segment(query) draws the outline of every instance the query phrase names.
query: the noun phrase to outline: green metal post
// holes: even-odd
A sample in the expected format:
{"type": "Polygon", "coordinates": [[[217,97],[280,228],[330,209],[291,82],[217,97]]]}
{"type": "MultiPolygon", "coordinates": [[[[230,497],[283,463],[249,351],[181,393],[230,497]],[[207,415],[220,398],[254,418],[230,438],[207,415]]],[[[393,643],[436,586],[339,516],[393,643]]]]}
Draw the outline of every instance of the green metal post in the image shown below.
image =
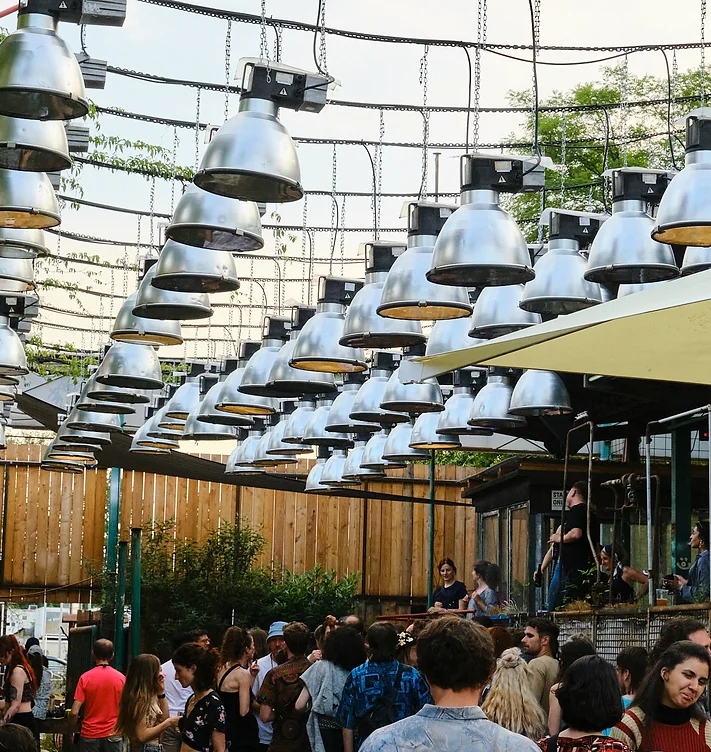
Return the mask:
{"type": "Polygon", "coordinates": [[[120,469],[115,467],[110,469],[109,504],[108,526],[107,545],[107,554],[106,567],[108,572],[112,573],[116,573],[116,557],[119,527],[121,473],[120,469]]]}
{"type": "Polygon", "coordinates": [[[435,450],[431,450],[430,454],[429,483],[429,496],[430,500],[429,511],[429,534],[428,557],[428,608],[433,605],[434,577],[434,551],[435,529],[435,509],[434,505],[435,493],[435,450]]]}
{"type": "Polygon", "coordinates": [[[683,576],[688,576],[691,555],[689,538],[691,530],[691,431],[685,427],[673,429],[671,435],[672,443],[671,466],[672,473],[671,484],[671,518],[673,534],[672,539],[672,571],[683,576]]]}
{"type": "Polygon", "coordinates": [[[134,657],[140,653],[140,619],[141,597],[141,528],[131,528],[131,575],[132,579],[131,600],[131,657],[134,657]]]}
{"type": "Polygon", "coordinates": [[[118,563],[117,586],[116,607],[114,637],[115,658],[114,663],[118,670],[123,670],[124,664],[125,645],[124,634],[124,612],[126,589],[126,582],[125,578],[128,549],[128,544],[125,540],[118,543],[118,563]]]}

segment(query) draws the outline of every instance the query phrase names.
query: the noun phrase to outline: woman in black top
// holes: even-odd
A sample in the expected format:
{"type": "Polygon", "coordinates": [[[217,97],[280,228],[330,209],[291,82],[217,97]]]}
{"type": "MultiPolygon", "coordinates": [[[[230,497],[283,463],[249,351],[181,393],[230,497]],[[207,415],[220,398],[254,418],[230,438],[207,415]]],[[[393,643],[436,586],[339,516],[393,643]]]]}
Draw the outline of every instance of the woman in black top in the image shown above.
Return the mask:
{"type": "Polygon", "coordinates": [[[442,609],[459,609],[459,600],[467,598],[467,589],[463,582],[456,580],[456,574],[457,570],[453,561],[449,558],[444,558],[439,562],[438,569],[444,583],[436,589],[433,595],[433,600],[434,604],[431,610],[436,611],[442,609]]]}
{"type": "Polygon", "coordinates": [[[33,670],[24,655],[23,651],[14,635],[0,636],[0,664],[5,667],[5,679],[3,687],[3,704],[0,720],[0,724],[4,725],[11,722],[28,728],[39,744],[39,732],[37,722],[32,712],[32,706],[34,699],[34,693],[37,689],[37,682],[33,670]]]}
{"type": "Polygon", "coordinates": [[[259,671],[259,665],[253,661],[254,653],[254,643],[250,633],[234,625],[226,631],[221,648],[222,666],[218,674],[217,691],[225,709],[227,726],[226,739],[230,746],[230,750],[259,750],[259,733],[256,717],[251,709],[254,698],[252,687],[255,677],[259,671]]]}
{"type": "Polygon", "coordinates": [[[609,544],[603,547],[600,553],[600,562],[603,570],[608,573],[607,577],[612,591],[612,602],[617,603],[634,602],[642,598],[648,592],[648,577],[643,573],[629,566],[625,566],[613,550],[613,546],[609,544]],[[638,596],[635,596],[634,585],[635,581],[643,586],[638,596]]]}
{"type": "Polygon", "coordinates": [[[178,648],[172,658],[176,678],[183,687],[191,687],[194,693],[186,704],[185,713],[179,724],[183,746],[199,752],[226,752],[226,718],[223,704],[214,688],[218,658],[217,652],[206,649],[196,643],[187,643],[178,648]]]}

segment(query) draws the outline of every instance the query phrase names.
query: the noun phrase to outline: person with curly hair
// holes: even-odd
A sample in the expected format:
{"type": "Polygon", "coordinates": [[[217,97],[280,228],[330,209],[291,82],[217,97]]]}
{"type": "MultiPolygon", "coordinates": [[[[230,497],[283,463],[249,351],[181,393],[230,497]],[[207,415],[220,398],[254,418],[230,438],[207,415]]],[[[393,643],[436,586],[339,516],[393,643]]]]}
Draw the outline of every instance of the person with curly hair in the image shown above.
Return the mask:
{"type": "Polygon", "coordinates": [[[533,740],[539,740],[546,730],[546,721],[544,713],[531,691],[528,673],[528,667],[518,648],[511,648],[503,651],[497,662],[497,667],[491,682],[491,687],[481,708],[488,719],[504,728],[533,740]]]}

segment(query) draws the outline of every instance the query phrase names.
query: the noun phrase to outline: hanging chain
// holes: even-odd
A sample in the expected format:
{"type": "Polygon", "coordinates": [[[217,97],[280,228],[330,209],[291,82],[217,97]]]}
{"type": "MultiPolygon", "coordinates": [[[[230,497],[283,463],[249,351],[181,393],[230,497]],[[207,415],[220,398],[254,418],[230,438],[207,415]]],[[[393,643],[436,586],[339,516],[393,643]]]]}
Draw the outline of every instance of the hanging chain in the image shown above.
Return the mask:
{"type": "MultiPolygon", "coordinates": [[[[129,265],[128,248],[127,246],[124,246],[124,255],[122,260],[123,274],[123,296],[124,298],[128,296],[128,269],[129,265]]],[[[139,218],[139,235],[140,233],[140,216],[139,218]]]]}
{"type": "Polygon", "coordinates": [[[381,222],[381,202],[382,186],[383,164],[383,142],[385,134],[385,127],[384,112],[381,108],[379,112],[379,140],[375,150],[376,172],[377,176],[376,183],[376,205],[374,208],[376,216],[377,224],[375,239],[379,239],[381,222]]]}
{"type": "Polygon", "coordinates": [[[201,98],[201,89],[198,87],[196,97],[196,111],[195,134],[195,171],[199,170],[199,153],[200,131],[200,120],[201,98]]]}
{"type": "Polygon", "coordinates": [[[705,106],[706,93],[705,74],[705,39],[706,5],[706,0],[701,0],[701,18],[700,22],[701,36],[700,59],[700,76],[701,98],[701,105],[705,106]]]}
{"type": "MultiPolygon", "coordinates": [[[[174,175],[177,172],[177,153],[179,144],[179,140],[177,127],[174,126],[173,131],[172,163],[174,175]]],[[[170,214],[172,215],[174,211],[175,201],[175,190],[176,182],[174,178],[171,182],[170,214]]]]}
{"type": "Polygon", "coordinates": [[[267,36],[266,9],[266,0],[261,0],[260,34],[260,60],[269,60],[269,54],[267,36]]]}
{"type": "Polygon", "coordinates": [[[229,357],[229,345],[231,341],[234,346],[233,328],[234,330],[234,306],[230,305],[228,309],[228,336],[225,341],[223,351],[225,358],[229,357]]]}
{"type": "Polygon", "coordinates": [[[628,167],[628,117],[629,95],[629,64],[628,57],[626,54],[622,64],[620,88],[620,133],[622,145],[623,167],[628,167]]]}
{"type": "MultiPolygon", "coordinates": [[[[537,104],[537,84],[535,66],[532,73],[531,93],[532,91],[532,128],[534,135],[538,133],[536,121],[538,117],[537,104]]],[[[540,45],[540,32],[541,0],[534,0],[534,17],[533,40],[537,50],[540,45]]],[[[539,146],[536,142],[532,144],[532,152],[535,153],[539,146]]]]}
{"type": "MultiPolygon", "coordinates": [[[[543,244],[544,227],[539,220],[538,224],[537,235],[537,243],[539,247],[537,250],[539,251],[543,244]]],[[[539,204],[539,218],[545,209],[546,195],[546,191],[541,189],[540,193],[539,204]]]]}
{"type": "Polygon", "coordinates": [[[671,86],[671,120],[674,121],[675,117],[675,101],[678,91],[678,63],[676,54],[676,50],[673,50],[672,57],[671,86]]]}
{"type": "Polygon", "coordinates": [[[321,4],[320,6],[319,27],[320,31],[319,50],[319,65],[321,72],[328,75],[326,48],[326,33],[325,29],[326,17],[326,0],[320,0],[321,4]]]}
{"type": "Polygon", "coordinates": [[[283,42],[282,35],[283,29],[280,24],[275,24],[274,58],[276,62],[281,62],[282,58],[282,46],[283,42]]]}
{"type": "Polygon", "coordinates": [[[229,19],[227,23],[227,28],[225,42],[225,91],[224,114],[225,121],[229,120],[229,94],[231,65],[231,47],[232,25],[231,19],[229,19]]]}
{"type": "Polygon", "coordinates": [[[595,207],[594,200],[593,190],[593,186],[591,185],[589,189],[588,198],[588,209],[586,209],[590,212],[593,212],[595,207]]]}
{"type": "MultiPolygon", "coordinates": [[[[337,230],[337,200],[336,196],[337,184],[337,149],[335,143],[333,147],[332,166],[332,183],[331,206],[331,249],[335,248],[335,242],[337,230]]],[[[333,253],[329,253],[329,274],[332,274],[333,260],[333,253]]]]}
{"type": "Polygon", "coordinates": [[[421,183],[419,193],[419,198],[427,197],[428,145],[430,118],[430,114],[427,109],[428,89],[428,58],[429,46],[425,45],[423,55],[420,62],[420,75],[419,80],[420,84],[423,88],[423,108],[422,113],[423,121],[422,166],[421,183]]]}
{"type": "Polygon", "coordinates": [[[475,50],[474,73],[473,112],[472,137],[472,146],[474,152],[478,149],[480,120],[480,101],[482,46],[485,44],[487,35],[487,0],[479,0],[478,5],[477,28],[477,46],[475,50]]]}
{"type": "Polygon", "coordinates": [[[136,245],[137,257],[137,261],[140,262],[142,245],[141,234],[142,216],[138,214],[137,219],[137,240],[136,245]]]}
{"type": "Polygon", "coordinates": [[[346,196],[344,195],[342,199],[341,209],[340,224],[341,229],[340,234],[340,270],[341,276],[344,276],[345,256],[345,234],[344,229],[346,225],[346,196]]]}
{"type": "Polygon", "coordinates": [[[568,168],[566,160],[567,158],[567,121],[566,114],[564,111],[561,116],[561,163],[560,168],[561,172],[560,193],[560,207],[565,209],[565,186],[568,168]]]}
{"type": "Polygon", "coordinates": [[[114,318],[114,302],[115,280],[115,269],[111,267],[110,274],[110,287],[109,314],[112,322],[114,318]]]}
{"type": "MultiPolygon", "coordinates": [[[[307,231],[308,196],[306,194],[304,198],[302,214],[302,267],[302,277],[301,300],[306,300],[306,275],[303,267],[307,264],[307,244],[308,240],[307,231]]],[[[309,295],[308,304],[310,304],[310,284],[309,287],[309,295]]]]}
{"type": "Polygon", "coordinates": [[[154,236],[154,218],[155,196],[155,176],[151,181],[149,212],[149,220],[150,224],[149,229],[149,244],[152,252],[155,247],[154,236]]]}

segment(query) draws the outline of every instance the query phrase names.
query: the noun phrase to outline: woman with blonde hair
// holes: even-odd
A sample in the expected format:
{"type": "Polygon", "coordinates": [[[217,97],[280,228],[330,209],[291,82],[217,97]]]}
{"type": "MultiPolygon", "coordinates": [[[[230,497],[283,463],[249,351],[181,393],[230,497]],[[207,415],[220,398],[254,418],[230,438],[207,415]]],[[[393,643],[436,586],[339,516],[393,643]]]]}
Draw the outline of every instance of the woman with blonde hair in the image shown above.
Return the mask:
{"type": "Polygon", "coordinates": [[[504,650],[499,659],[491,684],[491,688],[482,707],[483,711],[489,720],[513,732],[537,741],[546,730],[545,714],[531,691],[527,665],[518,648],[504,650]]]}
{"type": "Polygon", "coordinates": [[[129,666],[119,705],[116,731],[128,739],[131,752],[152,752],[152,748],[161,749],[157,742],[165,729],[178,726],[179,716],[170,717],[168,705],[165,694],[164,679],[160,669],[160,660],[153,654],[140,654],[133,659],[129,666]]]}

